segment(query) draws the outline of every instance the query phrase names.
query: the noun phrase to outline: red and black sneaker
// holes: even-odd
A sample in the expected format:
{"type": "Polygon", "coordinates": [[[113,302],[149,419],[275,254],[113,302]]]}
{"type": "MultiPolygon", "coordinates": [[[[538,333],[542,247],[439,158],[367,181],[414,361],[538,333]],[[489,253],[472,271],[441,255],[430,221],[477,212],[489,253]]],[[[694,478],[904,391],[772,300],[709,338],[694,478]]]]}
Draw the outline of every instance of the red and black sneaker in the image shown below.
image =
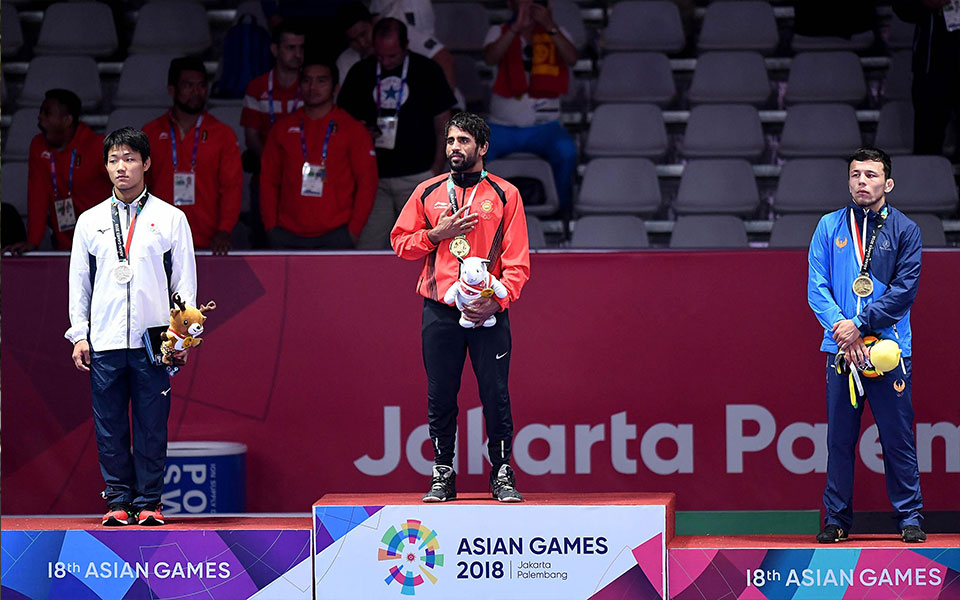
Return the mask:
{"type": "Polygon", "coordinates": [[[165,524],[164,518],[158,505],[155,510],[153,510],[146,508],[142,509],[137,512],[137,523],[141,526],[161,526],[165,524]]]}
{"type": "Polygon", "coordinates": [[[108,506],[108,510],[102,519],[102,525],[111,527],[131,525],[137,522],[128,505],[122,504],[112,504],[108,506]]]}

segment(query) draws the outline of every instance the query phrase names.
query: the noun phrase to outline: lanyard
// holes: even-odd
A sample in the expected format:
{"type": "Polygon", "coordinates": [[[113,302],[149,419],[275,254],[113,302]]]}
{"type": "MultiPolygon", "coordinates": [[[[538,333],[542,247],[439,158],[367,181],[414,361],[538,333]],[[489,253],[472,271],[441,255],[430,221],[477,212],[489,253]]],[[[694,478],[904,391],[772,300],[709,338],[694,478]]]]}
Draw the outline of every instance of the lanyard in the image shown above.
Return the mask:
{"type": "MultiPolygon", "coordinates": [[[[452,175],[451,173],[447,181],[447,186],[448,194],[453,214],[458,211],[459,207],[457,203],[452,175]]],[[[469,199],[464,206],[471,206],[478,188],[480,184],[488,174],[484,169],[481,173],[481,176],[474,188],[469,199]]]]}
{"type": "MultiPolygon", "coordinates": [[[[327,128],[322,150],[322,154],[321,167],[324,167],[328,149],[328,145],[332,132],[336,129],[334,120],[331,118],[327,128]]],[[[305,125],[302,118],[300,121],[300,135],[301,145],[304,162],[309,162],[307,153],[307,149],[305,133],[305,125]]]]}
{"type": "MultiPolygon", "coordinates": [[[[58,187],[57,175],[53,152],[51,151],[49,155],[50,157],[50,166],[53,190],[55,200],[59,200],[60,198],[58,187]]],[[[68,173],[68,193],[67,198],[72,197],[73,180],[73,176],[77,152],[77,148],[74,148],[71,154],[71,158],[68,173]]]]}
{"type": "MultiPolygon", "coordinates": [[[[397,100],[396,108],[397,114],[402,103],[408,69],[409,59],[409,53],[404,59],[401,75],[400,89],[397,100]]],[[[376,89],[377,93],[376,95],[377,113],[380,117],[381,107],[381,65],[378,60],[376,70],[377,82],[376,89]]]]}
{"type": "Polygon", "coordinates": [[[860,265],[860,275],[867,275],[876,241],[888,215],[888,210],[886,204],[880,211],[878,215],[877,222],[870,237],[869,241],[866,240],[867,219],[867,215],[864,216],[864,227],[862,233],[856,223],[855,210],[851,208],[850,215],[851,231],[856,241],[856,252],[855,254],[860,265]]]}
{"type": "MultiPolygon", "coordinates": [[[[191,161],[191,172],[195,171],[197,162],[197,158],[200,130],[203,118],[203,115],[201,115],[195,125],[195,130],[193,147],[191,161]]],[[[172,121],[170,123],[170,132],[172,151],[172,160],[174,172],[177,172],[178,162],[175,127],[172,121]]]]}
{"type": "MultiPolygon", "coordinates": [[[[274,95],[273,91],[274,87],[274,78],[273,74],[274,70],[270,70],[268,77],[268,93],[269,103],[268,101],[269,119],[271,125],[275,123],[274,100],[274,95]]],[[[296,94],[296,101],[295,106],[299,104],[300,96],[300,90],[298,86],[296,94]]],[[[284,106],[281,102],[281,108],[285,114],[284,106]]]]}
{"type": "Polygon", "coordinates": [[[146,188],[145,188],[137,204],[137,210],[128,228],[126,243],[124,245],[121,229],[118,204],[121,201],[115,197],[111,205],[111,212],[113,228],[119,261],[125,261],[128,256],[136,221],[148,198],[148,193],[146,188]]]}

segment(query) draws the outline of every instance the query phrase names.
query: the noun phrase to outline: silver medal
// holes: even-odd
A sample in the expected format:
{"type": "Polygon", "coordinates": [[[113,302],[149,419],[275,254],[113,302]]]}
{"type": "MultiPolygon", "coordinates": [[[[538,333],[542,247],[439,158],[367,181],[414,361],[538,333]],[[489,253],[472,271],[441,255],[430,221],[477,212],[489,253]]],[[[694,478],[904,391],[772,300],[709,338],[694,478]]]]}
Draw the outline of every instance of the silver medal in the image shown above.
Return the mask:
{"type": "Polygon", "coordinates": [[[132,268],[127,261],[122,261],[116,265],[113,270],[113,274],[115,279],[119,284],[124,285],[128,283],[132,280],[133,273],[132,268]]]}

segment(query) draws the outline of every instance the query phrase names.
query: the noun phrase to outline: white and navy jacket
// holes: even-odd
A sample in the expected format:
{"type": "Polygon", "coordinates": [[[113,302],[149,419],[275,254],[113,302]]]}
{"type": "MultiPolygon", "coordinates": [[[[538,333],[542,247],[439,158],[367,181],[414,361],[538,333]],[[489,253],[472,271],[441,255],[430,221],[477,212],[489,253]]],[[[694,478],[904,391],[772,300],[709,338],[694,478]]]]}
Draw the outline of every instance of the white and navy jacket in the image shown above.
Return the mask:
{"type": "Polygon", "coordinates": [[[69,272],[69,314],[71,326],[64,335],[72,343],[88,339],[92,350],[101,351],[143,347],[142,336],[147,327],[169,325],[172,292],[177,292],[188,305],[196,306],[196,265],[191,231],[185,215],[181,210],[149,194],[135,225],[128,258],[133,271],[133,278],[124,285],[115,280],[113,271],[119,260],[111,217],[111,206],[115,201],[118,205],[122,238],[126,241],[128,228],[136,213],[137,201],[126,204],[117,200],[112,196],[81,214],[78,218],[74,235],[69,272]]]}

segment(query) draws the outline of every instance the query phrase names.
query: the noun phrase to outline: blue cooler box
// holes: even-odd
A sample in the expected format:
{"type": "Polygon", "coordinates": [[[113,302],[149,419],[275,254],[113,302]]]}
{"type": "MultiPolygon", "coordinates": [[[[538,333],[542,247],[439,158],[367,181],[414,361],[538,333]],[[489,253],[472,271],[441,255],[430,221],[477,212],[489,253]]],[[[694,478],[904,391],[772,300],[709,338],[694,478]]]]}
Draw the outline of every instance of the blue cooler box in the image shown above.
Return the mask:
{"type": "Polygon", "coordinates": [[[172,442],[168,444],[162,496],[163,512],[169,514],[240,513],[246,512],[245,497],[245,459],[247,448],[245,444],[230,442],[195,441],[191,442],[172,442]]]}

